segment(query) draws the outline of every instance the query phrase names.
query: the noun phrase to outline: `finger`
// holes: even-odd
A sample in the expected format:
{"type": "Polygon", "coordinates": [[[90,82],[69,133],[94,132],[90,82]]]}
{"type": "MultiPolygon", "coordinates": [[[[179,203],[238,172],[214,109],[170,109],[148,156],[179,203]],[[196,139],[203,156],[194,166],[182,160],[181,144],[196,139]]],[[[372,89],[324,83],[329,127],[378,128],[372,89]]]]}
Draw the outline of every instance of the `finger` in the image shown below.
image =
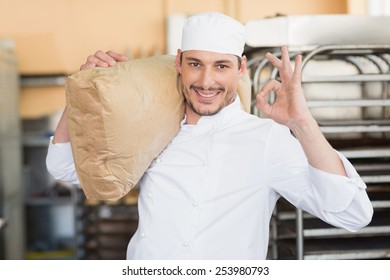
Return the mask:
{"type": "Polygon", "coordinates": [[[86,63],[80,66],[80,70],[86,70],[94,67],[97,65],[94,63],[86,63]]]}
{"type": "Polygon", "coordinates": [[[275,56],[270,53],[268,53],[265,55],[269,62],[273,64],[274,67],[278,70],[280,78],[283,81],[290,78],[292,70],[291,67],[289,55],[287,47],[282,47],[281,50],[281,59],[275,56]]]}
{"type": "Polygon", "coordinates": [[[107,53],[100,50],[96,52],[94,56],[91,57],[91,60],[96,62],[96,65],[99,66],[104,67],[105,63],[109,65],[107,66],[113,66],[116,64],[116,60],[107,53]]]}
{"type": "Polygon", "coordinates": [[[290,60],[289,52],[287,46],[283,46],[281,47],[282,59],[282,63],[285,65],[291,65],[290,60]]]}
{"type": "Polygon", "coordinates": [[[282,69],[280,69],[280,71],[285,78],[290,79],[292,75],[293,71],[291,65],[290,57],[289,52],[287,46],[283,46],[281,49],[282,57],[282,69]]]}
{"type": "Polygon", "coordinates": [[[279,92],[280,87],[281,89],[281,83],[275,80],[269,80],[261,89],[259,93],[260,95],[264,96],[270,94],[268,93],[272,91],[275,92],[277,95],[279,92]]]}
{"type": "Polygon", "coordinates": [[[108,67],[113,66],[118,62],[128,61],[127,57],[116,53],[111,51],[105,52],[101,51],[103,50],[99,50],[93,55],[88,56],[87,60],[85,64],[81,65],[80,70],[84,70],[92,68],[97,66],[98,67],[108,67]]]}
{"type": "Polygon", "coordinates": [[[284,79],[282,69],[282,62],[279,58],[272,54],[268,52],[265,56],[268,61],[278,70],[280,78],[283,80],[284,79]]]}
{"type": "Polygon", "coordinates": [[[95,56],[93,55],[92,55],[88,57],[86,63],[81,66],[80,69],[80,70],[84,70],[92,68],[97,66],[98,67],[109,67],[110,65],[106,62],[101,60],[95,56]]]}
{"type": "Polygon", "coordinates": [[[273,106],[268,103],[267,98],[269,94],[272,90],[277,96],[280,88],[281,88],[281,84],[278,81],[274,80],[270,80],[265,84],[256,96],[257,103],[256,105],[258,109],[267,115],[271,114],[272,107],[273,106]]]}
{"type": "Polygon", "coordinates": [[[268,53],[265,54],[266,59],[272,64],[275,65],[273,66],[279,70],[282,66],[282,64],[281,60],[272,54],[268,52],[268,53]]]}
{"type": "Polygon", "coordinates": [[[108,51],[107,54],[108,55],[114,59],[115,61],[122,62],[126,61],[129,59],[126,56],[116,53],[112,51],[108,51]]]}
{"type": "Polygon", "coordinates": [[[295,58],[295,62],[294,71],[293,75],[295,80],[299,80],[300,81],[302,77],[302,55],[297,55],[295,58]]]}
{"type": "Polygon", "coordinates": [[[269,116],[272,108],[271,106],[266,99],[266,95],[263,95],[259,93],[259,94],[256,95],[256,107],[262,112],[266,115],[269,116]]]}
{"type": "Polygon", "coordinates": [[[110,51],[104,52],[100,50],[95,53],[95,57],[107,63],[108,63],[109,66],[112,66],[116,64],[116,62],[123,62],[128,60],[128,58],[127,57],[112,51],[110,51]]]}
{"type": "Polygon", "coordinates": [[[82,65],[81,64],[80,70],[84,70],[89,69],[95,67],[108,67],[110,66],[109,63],[106,62],[99,59],[94,56],[89,56],[86,63],[82,65]]]}

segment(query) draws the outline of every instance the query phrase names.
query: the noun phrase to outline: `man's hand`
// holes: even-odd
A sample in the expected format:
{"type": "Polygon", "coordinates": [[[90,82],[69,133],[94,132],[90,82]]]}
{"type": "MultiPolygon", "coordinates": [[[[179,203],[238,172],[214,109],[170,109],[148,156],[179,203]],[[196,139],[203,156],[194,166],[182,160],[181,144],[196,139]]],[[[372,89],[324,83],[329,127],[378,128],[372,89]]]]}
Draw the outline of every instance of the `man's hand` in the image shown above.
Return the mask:
{"type": "Polygon", "coordinates": [[[257,95],[257,107],[268,116],[277,122],[286,126],[292,131],[300,143],[307,157],[309,163],[314,167],[325,172],[339,175],[346,176],[346,172],[343,164],[340,158],[328,142],[322,133],[316,121],[311,114],[304,96],[301,83],[301,73],[302,57],[299,55],[295,57],[295,65],[294,69],[292,68],[287,47],[283,47],[281,60],[269,53],[265,57],[270,61],[279,72],[280,82],[275,80],[271,80],[267,82],[257,95]],[[276,95],[276,99],[274,103],[270,104],[267,102],[266,97],[270,91],[274,91],[276,95]]]}
{"type": "Polygon", "coordinates": [[[269,53],[266,54],[266,57],[273,66],[278,70],[280,78],[280,82],[276,80],[271,80],[267,82],[256,96],[257,102],[257,108],[267,116],[279,123],[285,125],[294,131],[298,127],[312,118],[307,105],[303,92],[301,84],[301,72],[302,58],[300,54],[295,57],[295,65],[293,69],[291,64],[287,47],[281,47],[282,58],[280,59],[269,53]],[[275,103],[269,104],[266,98],[272,90],[276,95],[275,103]]]}
{"type": "Polygon", "coordinates": [[[95,67],[110,67],[114,66],[117,62],[121,62],[129,60],[128,59],[128,58],[124,56],[111,51],[105,52],[104,52],[100,50],[93,55],[88,56],[87,60],[82,66],[81,64],[80,70],[84,70],[89,69],[95,67]]]}

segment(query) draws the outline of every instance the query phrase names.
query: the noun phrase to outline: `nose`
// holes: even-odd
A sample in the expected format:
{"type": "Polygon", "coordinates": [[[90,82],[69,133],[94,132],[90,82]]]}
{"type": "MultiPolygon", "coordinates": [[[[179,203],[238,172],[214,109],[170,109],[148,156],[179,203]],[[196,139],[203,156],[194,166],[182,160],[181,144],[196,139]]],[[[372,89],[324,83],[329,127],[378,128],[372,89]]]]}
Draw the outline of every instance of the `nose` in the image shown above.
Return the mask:
{"type": "Polygon", "coordinates": [[[207,89],[212,88],[215,82],[215,76],[212,69],[211,69],[207,67],[201,71],[199,79],[199,85],[203,87],[203,89],[207,89]]]}

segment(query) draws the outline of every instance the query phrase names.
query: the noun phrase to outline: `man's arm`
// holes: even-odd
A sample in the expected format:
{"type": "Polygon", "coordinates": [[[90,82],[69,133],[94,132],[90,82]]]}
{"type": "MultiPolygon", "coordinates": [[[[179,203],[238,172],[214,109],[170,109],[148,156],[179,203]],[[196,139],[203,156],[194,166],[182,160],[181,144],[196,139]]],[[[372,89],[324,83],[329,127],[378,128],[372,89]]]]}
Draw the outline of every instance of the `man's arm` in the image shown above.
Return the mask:
{"type": "Polygon", "coordinates": [[[61,143],[65,143],[70,142],[70,137],[68,131],[67,115],[67,111],[66,106],[59,121],[56,128],[53,139],[52,140],[52,144],[61,143]]]}
{"type": "Polygon", "coordinates": [[[304,151],[310,165],[322,171],[338,175],[346,176],[346,172],[343,164],[339,156],[326,139],[310,112],[305,99],[301,84],[301,70],[302,58],[299,54],[295,59],[295,66],[293,70],[290,61],[287,47],[282,47],[282,56],[281,60],[269,53],[265,57],[278,69],[281,81],[272,80],[265,84],[261,90],[257,95],[257,107],[268,116],[279,123],[288,127],[299,141],[304,151]],[[276,101],[271,105],[265,100],[270,91],[274,91],[276,95],[276,101]]]}

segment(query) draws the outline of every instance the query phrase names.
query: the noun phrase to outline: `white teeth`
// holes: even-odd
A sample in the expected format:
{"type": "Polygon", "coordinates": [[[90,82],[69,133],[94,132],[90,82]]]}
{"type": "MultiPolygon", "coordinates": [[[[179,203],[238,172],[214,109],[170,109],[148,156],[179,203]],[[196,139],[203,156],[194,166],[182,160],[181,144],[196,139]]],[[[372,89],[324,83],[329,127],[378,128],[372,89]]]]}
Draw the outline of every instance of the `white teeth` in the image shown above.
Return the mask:
{"type": "Polygon", "coordinates": [[[201,95],[203,97],[210,98],[215,96],[218,94],[216,92],[211,94],[204,94],[200,92],[198,92],[200,96],[201,95]]]}

